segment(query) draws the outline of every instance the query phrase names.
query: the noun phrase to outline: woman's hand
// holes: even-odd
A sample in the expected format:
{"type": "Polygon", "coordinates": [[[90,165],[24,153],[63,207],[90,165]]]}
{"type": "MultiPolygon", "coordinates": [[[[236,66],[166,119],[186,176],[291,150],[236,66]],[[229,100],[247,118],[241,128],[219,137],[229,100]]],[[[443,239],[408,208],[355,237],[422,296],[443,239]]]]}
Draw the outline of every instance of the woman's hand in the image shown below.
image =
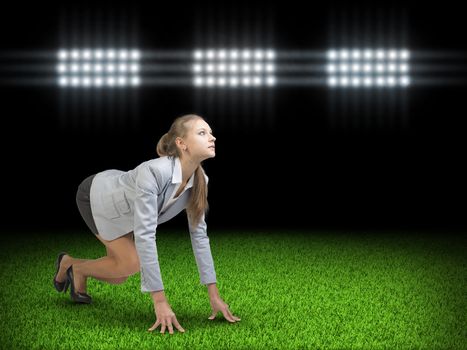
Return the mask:
{"type": "Polygon", "coordinates": [[[236,316],[232,315],[232,314],[228,308],[228,306],[219,296],[215,296],[215,297],[210,298],[210,302],[212,310],[212,315],[207,319],[211,320],[215,319],[216,316],[219,311],[221,311],[226,319],[230,322],[235,323],[236,321],[240,321],[241,319],[236,316]]]}
{"type": "Polygon", "coordinates": [[[154,304],[155,311],[156,317],[156,321],[152,327],[147,330],[152,331],[161,325],[161,329],[160,333],[165,334],[166,326],[168,329],[170,334],[174,334],[172,324],[174,324],[177,329],[181,332],[186,332],[179,323],[175,315],[167,301],[161,301],[163,302],[158,302],[154,304]]]}

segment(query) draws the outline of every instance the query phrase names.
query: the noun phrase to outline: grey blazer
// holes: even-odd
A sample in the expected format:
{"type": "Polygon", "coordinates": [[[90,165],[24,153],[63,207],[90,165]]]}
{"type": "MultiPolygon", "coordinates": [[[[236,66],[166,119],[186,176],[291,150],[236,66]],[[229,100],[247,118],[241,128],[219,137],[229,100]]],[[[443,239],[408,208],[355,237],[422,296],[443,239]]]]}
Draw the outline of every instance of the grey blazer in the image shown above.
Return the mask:
{"type": "MultiPolygon", "coordinates": [[[[170,198],[177,185],[182,182],[182,172],[180,160],[176,157],[160,157],[142,163],[132,170],[124,171],[113,169],[97,173],[92,182],[90,193],[91,210],[99,235],[106,240],[113,240],[130,232],[134,231],[135,245],[140,262],[141,274],[141,292],[159,291],[164,289],[159,265],[156,241],[156,229],[158,224],[165,222],[172,218],[186,208],[191,191],[194,175],[190,179],[187,184],[186,189],[165,212],[160,212],[170,198]]],[[[194,227],[188,218],[188,223],[192,246],[200,277],[201,284],[216,283],[216,275],[207,232],[207,227],[204,215],[198,224],[194,227]]],[[[205,176],[207,182],[209,177],[205,176]]]]}

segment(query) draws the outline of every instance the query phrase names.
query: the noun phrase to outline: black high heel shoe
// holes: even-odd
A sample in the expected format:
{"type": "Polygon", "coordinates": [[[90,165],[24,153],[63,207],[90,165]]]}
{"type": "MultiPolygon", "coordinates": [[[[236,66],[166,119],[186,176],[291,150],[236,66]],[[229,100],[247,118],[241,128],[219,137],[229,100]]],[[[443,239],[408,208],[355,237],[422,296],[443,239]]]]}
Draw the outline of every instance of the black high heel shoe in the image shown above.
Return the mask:
{"type": "Polygon", "coordinates": [[[64,282],[58,282],[56,279],[57,275],[59,271],[61,261],[64,255],[68,255],[67,254],[66,252],[61,252],[58,256],[58,257],[55,263],[56,268],[56,272],[54,276],[53,282],[55,289],[59,292],[66,292],[68,288],[69,284],[68,278],[67,280],[66,278],[64,282]]]}
{"type": "Polygon", "coordinates": [[[78,303],[90,304],[92,302],[92,298],[88,294],[75,291],[74,280],[73,269],[73,265],[72,265],[66,270],[67,278],[71,287],[70,290],[70,296],[72,300],[78,303]]]}

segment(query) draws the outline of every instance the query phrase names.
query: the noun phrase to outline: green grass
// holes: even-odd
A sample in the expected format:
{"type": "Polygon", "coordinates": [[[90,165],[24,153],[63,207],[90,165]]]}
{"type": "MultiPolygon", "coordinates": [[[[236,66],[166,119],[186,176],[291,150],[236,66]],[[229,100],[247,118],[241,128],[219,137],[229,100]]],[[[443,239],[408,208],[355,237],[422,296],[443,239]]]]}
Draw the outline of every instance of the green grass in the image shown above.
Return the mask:
{"type": "Polygon", "coordinates": [[[185,332],[172,335],[146,331],[156,321],[150,295],[140,293],[140,274],[133,275],[123,285],[111,285],[92,279],[88,279],[88,293],[94,298],[91,305],[73,304],[67,294],[56,292],[52,284],[55,257],[62,249],[76,257],[93,259],[105,255],[105,248],[87,231],[26,234],[11,233],[0,238],[0,294],[1,316],[0,346],[5,349],[64,349],[108,348],[140,349],[187,348],[218,349],[257,348],[292,349],[467,349],[467,235],[459,233],[438,235],[422,232],[364,232],[354,233],[314,231],[306,232],[265,231],[257,232],[210,231],[211,248],[214,258],[220,295],[228,303],[233,314],[243,319],[235,324],[228,323],[219,312],[216,321],[209,321],[210,307],[206,287],[200,284],[188,232],[162,229],[158,231],[158,250],[166,296],[185,332]]]}

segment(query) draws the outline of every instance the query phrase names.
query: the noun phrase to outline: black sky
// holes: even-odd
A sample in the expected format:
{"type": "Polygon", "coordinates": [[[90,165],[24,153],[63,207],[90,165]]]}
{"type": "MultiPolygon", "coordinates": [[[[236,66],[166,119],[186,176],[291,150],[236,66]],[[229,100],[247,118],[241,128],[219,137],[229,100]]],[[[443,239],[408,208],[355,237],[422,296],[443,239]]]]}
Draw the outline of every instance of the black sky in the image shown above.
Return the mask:
{"type": "MultiPolygon", "coordinates": [[[[210,223],[215,227],[297,227],[465,228],[465,150],[466,86],[464,82],[466,46],[463,13],[456,3],[442,2],[427,7],[408,2],[367,3],[337,2],[309,6],[288,2],[269,4],[231,2],[213,6],[207,3],[96,3],[29,4],[13,3],[3,4],[0,19],[2,122],[3,225],[6,231],[11,228],[83,227],[74,199],[78,183],[88,175],[107,169],[130,170],[145,160],[156,157],[155,144],[176,116],[188,113],[202,114],[211,125],[218,139],[217,157],[204,163],[210,179],[210,223]],[[7,84],[15,74],[26,76],[24,71],[12,73],[10,65],[22,65],[18,52],[34,57],[41,53],[54,52],[66,41],[95,43],[100,38],[136,45],[143,50],[191,50],[199,46],[230,44],[263,44],[283,52],[288,50],[325,51],[330,44],[355,45],[361,43],[404,44],[413,52],[445,53],[446,57],[436,60],[419,60],[419,76],[438,79],[437,84],[413,85],[404,96],[375,94],[366,101],[361,95],[331,98],[326,86],[280,86],[261,94],[195,93],[192,87],[142,87],[130,95],[108,94],[100,106],[92,96],[71,98],[54,86],[7,84]],[[458,85],[443,81],[444,77],[457,78],[458,85]]],[[[42,58],[36,65],[53,67],[54,61],[42,58]]]]}

